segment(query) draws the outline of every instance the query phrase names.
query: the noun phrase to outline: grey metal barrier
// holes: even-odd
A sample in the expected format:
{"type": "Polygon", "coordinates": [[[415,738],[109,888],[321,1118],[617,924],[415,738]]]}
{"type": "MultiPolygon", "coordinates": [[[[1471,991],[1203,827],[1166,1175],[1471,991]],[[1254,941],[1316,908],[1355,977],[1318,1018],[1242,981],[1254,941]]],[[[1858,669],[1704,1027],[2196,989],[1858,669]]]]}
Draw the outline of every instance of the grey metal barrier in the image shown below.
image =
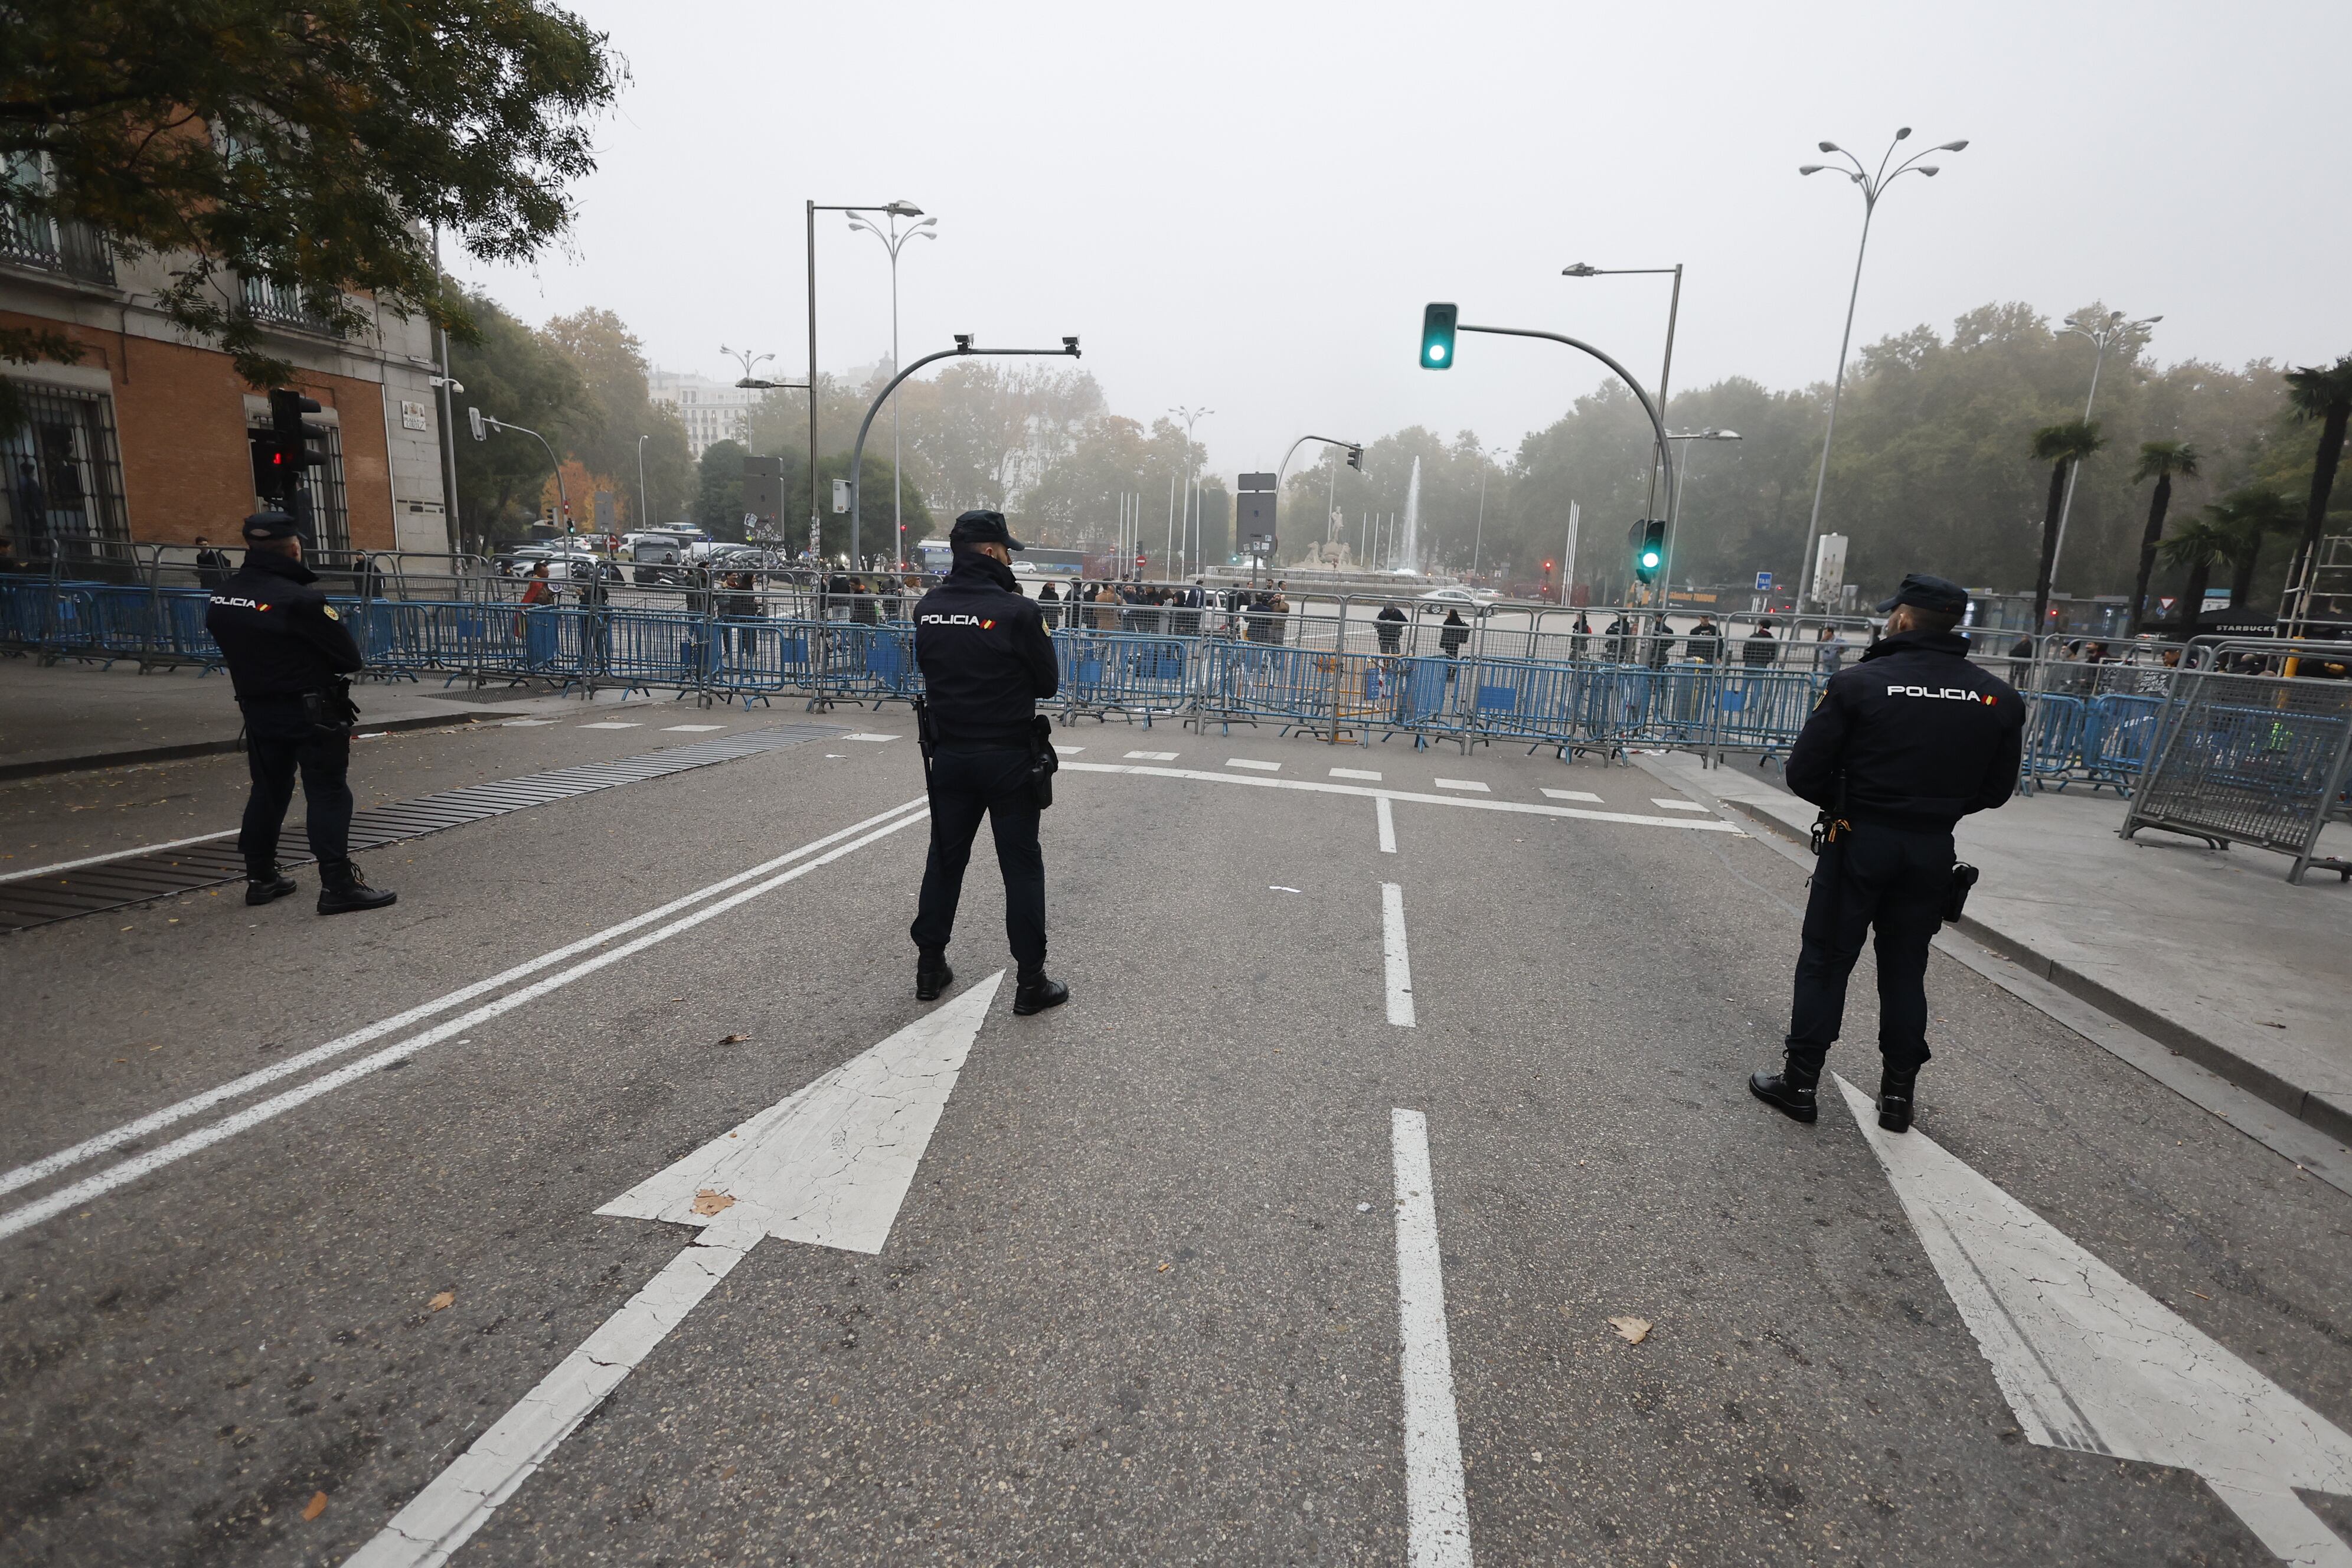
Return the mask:
{"type": "Polygon", "coordinates": [[[2200,838],[2221,848],[2237,842],[2290,856],[2289,882],[2297,882],[2315,866],[2352,881],[2352,861],[2319,855],[2317,842],[2326,824],[2347,815],[2347,767],[2352,767],[2352,682],[2198,670],[2184,673],[2162,722],[2161,734],[2119,831],[2126,839],[2149,826],[2200,838]]]}

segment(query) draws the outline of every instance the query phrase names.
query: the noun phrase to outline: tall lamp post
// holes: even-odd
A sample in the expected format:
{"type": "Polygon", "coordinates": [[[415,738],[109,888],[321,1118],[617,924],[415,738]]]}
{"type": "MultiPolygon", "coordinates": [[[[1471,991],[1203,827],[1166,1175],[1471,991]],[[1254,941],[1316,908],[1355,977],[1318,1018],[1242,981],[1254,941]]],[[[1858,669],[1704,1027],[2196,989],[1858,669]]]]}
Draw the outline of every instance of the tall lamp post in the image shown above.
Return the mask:
{"type": "MultiPolygon", "coordinates": [[[[1662,417],[1668,407],[1671,365],[1678,313],[1679,296],[1685,265],[1678,263],[1670,268],[1597,268],[1582,261],[1562,268],[1562,276],[1580,279],[1613,275],[1673,275],[1673,282],[1661,374],[1656,396],[1662,417]]],[[[1657,468],[1654,466],[1647,510],[1654,511],[1656,493],[1657,468]]]]}
{"type": "MultiPolygon", "coordinates": [[[[872,233],[885,245],[889,258],[891,281],[892,367],[894,376],[898,369],[899,342],[898,284],[898,265],[900,250],[906,241],[917,236],[936,239],[936,217],[926,216],[902,233],[897,228],[899,204],[886,209],[887,229],[875,227],[867,219],[853,216],[849,222],[850,230],[872,233]]],[[[893,426],[893,510],[897,563],[904,564],[905,559],[900,470],[900,416],[898,402],[894,395],[891,404],[893,426]]]]}
{"type": "Polygon", "coordinates": [[[1203,569],[1200,521],[1192,494],[1193,472],[1191,456],[1193,428],[1199,419],[1213,415],[1215,411],[1204,407],[1194,409],[1180,406],[1170,410],[1171,414],[1183,421],[1186,432],[1185,475],[1183,503],[1188,512],[1192,514],[1192,544],[1187,553],[1192,559],[1193,570],[1203,569]]]}
{"type": "Polygon", "coordinates": [[[649,514],[647,505],[644,462],[645,443],[650,437],[646,434],[641,434],[637,441],[637,465],[639,469],[640,489],[640,504],[638,515],[638,528],[643,529],[648,526],[649,514]]]}
{"type": "MultiPolygon", "coordinates": [[[[1475,577],[1477,572],[1483,541],[1483,513],[1487,482],[1491,465],[1486,459],[1502,455],[1504,448],[1482,448],[1478,449],[1481,459],[1481,483],[1474,543],[1474,554],[1470,574],[1475,577]]],[[[1669,359],[1671,353],[1671,323],[1668,342],[1669,359]]],[[[1679,268],[1677,268],[1677,290],[1679,286],[1679,268]]]]}
{"type": "MultiPolygon", "coordinates": [[[[1814,544],[1818,534],[1827,468],[1843,388],[1843,383],[1870,225],[1877,202],[1892,181],[1912,171],[1932,178],[1940,168],[1919,161],[1934,153],[1963,151],[1969,143],[1963,138],[1918,153],[1889,172],[1888,165],[1895,149],[1912,133],[1909,127],[1899,128],[1875,171],[1867,169],[1849,152],[1826,140],[1818,144],[1821,152],[1845,159],[1851,169],[1836,169],[1861,191],[1866,205],[1847,313],[1804,553],[1801,565],[1797,605],[1801,612],[1812,585],[1814,544]]],[[[1808,176],[1832,165],[1811,164],[1801,166],[1799,174],[1808,176]]]]}
{"type": "MultiPolygon", "coordinates": [[[[1743,439],[1739,432],[1710,427],[1697,432],[1670,432],[1667,438],[1671,441],[1738,441],[1743,439]]],[[[1671,589],[1674,552],[1679,542],[1679,527],[1669,531],[1660,576],[1665,590],[1662,602],[1662,612],[1671,605],[1671,589]]],[[[1685,451],[1681,467],[1681,483],[1685,495],[1692,469],[1689,454],[1685,451]]]]}
{"type": "MultiPolygon", "coordinates": [[[[2119,309],[2102,318],[2084,316],[2066,318],[2059,335],[2080,335],[2096,344],[2094,370],[2083,420],[2090,421],[2105,353],[2110,345],[2126,336],[2162,321],[2161,314],[2128,321],[2119,309]]],[[[2067,484],[2062,502],[2056,539],[2053,547],[2052,575],[2054,584],[2058,560],[2063,552],[2073,499],[2082,466],[2081,462],[2070,465],[2067,484]]]]}
{"type": "MultiPolygon", "coordinates": [[[[877,204],[818,204],[810,199],[805,205],[808,363],[807,386],[809,392],[808,464],[811,491],[809,552],[813,564],[821,558],[821,481],[817,471],[818,442],[816,268],[815,222],[818,212],[835,211],[852,215],[885,212],[894,218],[923,216],[922,209],[904,200],[877,204]]],[[[852,531],[855,535],[857,520],[852,512],[852,531]]],[[[857,476],[850,476],[854,487],[857,476]]]]}

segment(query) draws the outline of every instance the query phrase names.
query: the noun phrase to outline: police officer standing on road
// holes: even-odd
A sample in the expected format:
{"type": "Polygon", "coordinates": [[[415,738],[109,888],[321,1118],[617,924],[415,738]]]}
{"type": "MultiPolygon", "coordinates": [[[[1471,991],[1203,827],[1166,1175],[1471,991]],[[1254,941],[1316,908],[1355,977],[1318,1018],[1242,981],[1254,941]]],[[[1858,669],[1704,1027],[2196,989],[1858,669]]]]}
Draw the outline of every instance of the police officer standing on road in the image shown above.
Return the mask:
{"type": "Polygon", "coordinates": [[[358,711],[348,697],[348,677],[365,664],[353,638],[302,561],[302,538],[292,517],[270,510],[247,517],[243,531],[247,546],[245,564],[211,591],[205,626],[224,654],[245,721],[251,788],[238,842],[247,868],[248,905],[264,904],[298,890],[276,863],[278,840],[299,769],[306,799],[308,838],[322,877],[317,910],[322,915],[379,908],[394,903],[396,894],[370,888],[348,856],[348,833],[354,803],[347,780],[350,736],[358,711]]]}
{"type": "Polygon", "coordinates": [[[930,804],[931,838],[918,913],[909,932],[919,950],[916,984],[919,1000],[935,999],[953,980],[945,955],[975,834],[983,812],[989,817],[1005,890],[1007,935],[1019,969],[1013,1011],[1024,1016],[1066,1002],[1068,989],[1045,974],[1045,872],[1038,832],[1057,758],[1050,742],[1050,722],[1034,706],[1058,690],[1057,661],[1038,605],[1022,595],[1010,566],[1011,552],[1022,550],[1000,512],[975,510],[959,516],[950,533],[952,569],[915,607],[916,653],[927,693],[918,711],[930,804]]]}
{"type": "Polygon", "coordinates": [[[1975,872],[1955,864],[1953,828],[1963,815],[2004,805],[2018,781],[2025,705],[2014,689],[1967,660],[1968,641],[1953,632],[1967,607],[1966,591],[1941,578],[1914,574],[1877,610],[1889,614],[1885,634],[1854,666],[1835,674],[1789,755],[1784,776],[1792,792],[1822,809],[1814,837],[1818,858],[1803,926],[1783,1068],[1750,1077],[1752,1094],[1801,1122],[1812,1123],[1825,1053],[1841,1030],[1848,977],[1874,925],[1881,1016],[1879,1125],[1898,1133],[1911,1125],[1918,1069],[1928,1058],[1925,975],[1930,942],[1943,920],[1955,919],[1975,872]]]}

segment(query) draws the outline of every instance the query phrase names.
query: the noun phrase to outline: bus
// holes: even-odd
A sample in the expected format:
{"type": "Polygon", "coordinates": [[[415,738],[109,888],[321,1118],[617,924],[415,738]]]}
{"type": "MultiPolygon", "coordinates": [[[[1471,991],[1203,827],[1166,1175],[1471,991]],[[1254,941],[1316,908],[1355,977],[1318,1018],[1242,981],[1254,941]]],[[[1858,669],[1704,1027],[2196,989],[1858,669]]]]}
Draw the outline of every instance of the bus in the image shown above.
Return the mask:
{"type": "MultiPolygon", "coordinates": [[[[1073,580],[1083,575],[1085,557],[1079,551],[1034,547],[1014,553],[1014,571],[1023,578],[1053,578],[1073,580]]],[[[951,566],[951,549],[945,541],[923,541],[917,547],[916,562],[926,573],[945,574],[951,566]]]]}

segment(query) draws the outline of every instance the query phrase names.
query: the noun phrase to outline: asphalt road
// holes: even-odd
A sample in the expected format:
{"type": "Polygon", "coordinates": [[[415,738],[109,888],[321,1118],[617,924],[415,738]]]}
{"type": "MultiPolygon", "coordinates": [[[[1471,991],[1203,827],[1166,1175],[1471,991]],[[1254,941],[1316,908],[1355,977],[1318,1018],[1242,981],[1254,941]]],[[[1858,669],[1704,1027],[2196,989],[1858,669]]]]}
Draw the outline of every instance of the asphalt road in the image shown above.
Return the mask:
{"type": "MultiPolygon", "coordinates": [[[[1842,1102],[1800,1128],[1751,1100],[1743,1076],[1777,1057],[1804,869],[1628,767],[1090,724],[1073,731],[1045,835],[1058,1012],[1016,1019],[1003,978],[877,1252],[759,1239],[456,1551],[457,1564],[758,1563],[2227,1563],[2278,1560],[2192,1467],[2038,1443],[1911,1211],[1842,1102]],[[1399,1175],[1424,1137],[1430,1190],[1399,1175]]],[[[0,942],[9,1009],[0,1168],[25,1166],[672,903],[677,910],[0,1194],[0,1563],[326,1564],[357,1552],[687,1248],[693,1230],[594,1211],[921,1019],[905,932],[925,847],[919,767],[904,713],[849,713],[841,735],[416,838],[368,866],[402,900],[383,913],[320,921],[301,898],[258,910],[205,896],[42,928],[0,942]],[[30,1221],[10,1216],[117,1169],[133,1173],[30,1221]],[[694,894],[863,822],[782,871],[694,894]]],[[[2074,1242],[2323,1422],[2352,1423],[2352,1201],[1941,955],[1918,1134],[2074,1242]]],[[[628,731],[556,726],[401,736],[361,748],[362,789],[394,798],[694,739],[664,724],[800,720],[662,706],[628,731]]],[[[236,759],[13,787],[0,800],[10,853],[78,831],[110,846],[231,825],[236,759]]],[[[1004,965],[1001,901],[983,835],[952,953],[958,996],[1004,965]]],[[[2013,1326],[2095,1426],[2105,1394],[2027,1313],[2013,1326]]],[[[1868,959],[1832,1068],[1875,1088],[1868,959]]],[[[2200,1395],[2151,1415],[2152,1431],[2230,1426],[2200,1395]]],[[[2306,1489],[2313,1513],[2352,1529],[2345,1501],[2306,1489]]]]}

